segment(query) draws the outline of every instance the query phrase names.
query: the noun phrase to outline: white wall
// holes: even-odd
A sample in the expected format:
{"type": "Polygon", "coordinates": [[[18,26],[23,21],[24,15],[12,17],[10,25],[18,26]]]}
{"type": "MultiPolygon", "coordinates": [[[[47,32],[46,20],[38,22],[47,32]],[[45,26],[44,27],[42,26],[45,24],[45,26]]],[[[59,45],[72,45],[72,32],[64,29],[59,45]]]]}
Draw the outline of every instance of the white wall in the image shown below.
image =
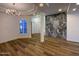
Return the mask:
{"type": "Polygon", "coordinates": [[[68,14],[67,17],[67,40],[72,41],[79,42],[79,14],[68,14]]]}
{"type": "MultiPolygon", "coordinates": [[[[0,13],[0,43],[1,43],[12,40],[18,38],[31,37],[31,20],[29,20],[31,19],[27,20],[27,34],[25,35],[20,34],[19,31],[19,21],[21,17],[12,16],[0,13]]],[[[25,18],[26,18],[26,17],[25,16],[25,18]]]]}

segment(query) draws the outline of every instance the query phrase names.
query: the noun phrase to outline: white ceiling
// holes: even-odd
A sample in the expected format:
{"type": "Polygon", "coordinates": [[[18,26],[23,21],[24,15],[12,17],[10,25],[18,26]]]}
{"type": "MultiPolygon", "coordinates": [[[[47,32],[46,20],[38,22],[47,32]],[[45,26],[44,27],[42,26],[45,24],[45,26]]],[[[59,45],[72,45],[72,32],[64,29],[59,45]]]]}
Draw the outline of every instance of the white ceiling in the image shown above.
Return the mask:
{"type": "Polygon", "coordinates": [[[59,13],[58,9],[62,9],[61,13],[62,12],[64,12],[64,11],[68,13],[78,13],[79,15],[79,5],[78,5],[75,3],[49,3],[49,6],[48,7],[46,6],[42,8],[39,8],[39,10],[40,10],[45,13],[46,13],[46,15],[54,14],[59,13]],[[72,10],[75,8],[77,8],[77,10],[75,11],[72,10]]]}
{"type": "MultiPolygon", "coordinates": [[[[31,4],[27,3],[15,3],[15,5],[12,4],[14,3],[0,3],[0,7],[5,8],[13,9],[20,10],[27,10],[23,13],[26,13],[28,9],[29,10],[30,10],[34,8],[34,5],[39,9],[36,11],[40,12],[39,11],[46,13],[46,15],[58,13],[60,12],[57,10],[61,8],[63,11],[61,12],[66,11],[68,10],[68,7],[69,9],[68,13],[74,12],[72,11],[73,8],[77,8],[77,11],[74,11],[75,13],[79,13],[79,6],[74,3],[71,4],[70,7],[69,7],[69,3],[50,3],[46,4],[48,3],[44,4],[44,7],[39,7],[39,4],[38,3],[34,4],[36,3],[29,3],[31,4]]],[[[36,10],[31,11],[34,12],[36,10]]],[[[31,14],[30,11],[29,14],[31,14]]]]}
{"type": "Polygon", "coordinates": [[[79,5],[78,5],[75,3],[71,4],[70,3],[70,7],[68,13],[72,13],[75,14],[73,13],[79,14],[79,5]],[[76,8],[76,11],[73,11],[74,8],[76,8]]]}
{"type": "Polygon", "coordinates": [[[66,11],[68,7],[68,3],[51,3],[47,5],[50,5],[39,9],[42,11],[46,13],[47,15],[52,14],[59,13],[58,9],[62,9],[62,11],[66,11]]]}
{"type": "Polygon", "coordinates": [[[20,10],[32,9],[33,8],[33,4],[27,3],[15,3],[15,5],[12,4],[14,3],[0,3],[0,7],[13,9],[20,10]]]}

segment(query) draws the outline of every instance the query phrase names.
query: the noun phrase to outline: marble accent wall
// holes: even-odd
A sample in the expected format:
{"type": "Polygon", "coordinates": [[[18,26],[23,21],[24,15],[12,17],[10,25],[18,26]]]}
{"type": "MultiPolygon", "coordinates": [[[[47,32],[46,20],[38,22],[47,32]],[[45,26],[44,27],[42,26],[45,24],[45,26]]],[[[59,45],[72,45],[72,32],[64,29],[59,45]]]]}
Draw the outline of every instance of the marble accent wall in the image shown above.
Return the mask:
{"type": "Polygon", "coordinates": [[[46,18],[45,24],[46,23],[45,25],[46,27],[46,34],[47,36],[60,37],[66,39],[67,27],[67,23],[66,12],[64,12],[60,13],[51,15],[47,15],[46,18]]]}

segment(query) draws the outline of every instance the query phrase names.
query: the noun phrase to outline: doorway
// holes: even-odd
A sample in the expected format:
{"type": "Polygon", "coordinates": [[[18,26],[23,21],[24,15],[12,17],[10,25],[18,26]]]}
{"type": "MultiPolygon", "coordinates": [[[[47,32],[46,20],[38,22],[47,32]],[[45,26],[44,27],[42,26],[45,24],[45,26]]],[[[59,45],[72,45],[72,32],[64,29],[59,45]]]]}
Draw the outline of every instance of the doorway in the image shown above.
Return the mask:
{"type": "Polygon", "coordinates": [[[40,40],[40,29],[41,31],[40,24],[40,17],[38,16],[34,16],[32,17],[31,28],[32,28],[31,33],[33,38],[36,37],[34,38],[39,38],[40,40]]]}

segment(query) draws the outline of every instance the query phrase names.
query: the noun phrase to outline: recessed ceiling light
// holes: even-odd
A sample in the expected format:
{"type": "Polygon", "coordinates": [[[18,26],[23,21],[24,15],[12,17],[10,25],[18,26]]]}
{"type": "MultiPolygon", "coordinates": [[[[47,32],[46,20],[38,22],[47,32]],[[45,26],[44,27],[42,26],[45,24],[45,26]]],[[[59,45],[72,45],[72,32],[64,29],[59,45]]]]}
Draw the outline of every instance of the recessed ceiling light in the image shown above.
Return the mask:
{"type": "Polygon", "coordinates": [[[73,11],[76,11],[77,8],[73,8],[73,11]]]}
{"type": "Polygon", "coordinates": [[[42,7],[45,5],[42,3],[40,3],[39,6],[42,7]]]}
{"type": "Polygon", "coordinates": [[[62,9],[58,9],[58,11],[62,11],[62,9]]]}

